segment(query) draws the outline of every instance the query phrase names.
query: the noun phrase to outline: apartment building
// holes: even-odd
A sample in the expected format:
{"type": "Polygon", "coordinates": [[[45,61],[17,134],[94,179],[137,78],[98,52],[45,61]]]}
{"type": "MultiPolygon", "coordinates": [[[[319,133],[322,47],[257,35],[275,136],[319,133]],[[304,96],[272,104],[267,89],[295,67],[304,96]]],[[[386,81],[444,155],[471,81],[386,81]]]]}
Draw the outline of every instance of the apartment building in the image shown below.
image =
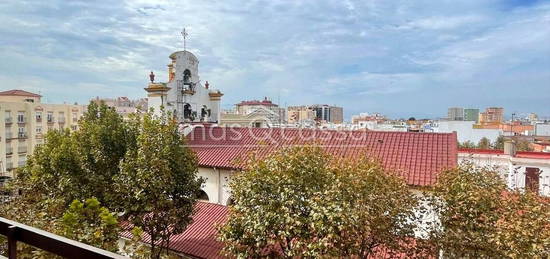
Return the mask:
{"type": "Polygon", "coordinates": [[[0,91],[0,175],[13,177],[13,169],[26,164],[27,156],[33,152],[36,146],[44,143],[44,136],[47,131],[52,130],[67,129],[76,130],[79,118],[81,117],[85,109],[85,105],[55,104],[49,104],[41,103],[41,95],[36,94],[21,90],[0,91]]]}
{"type": "Polygon", "coordinates": [[[298,123],[306,121],[310,121],[325,122],[339,124],[343,123],[343,107],[332,106],[324,104],[325,105],[292,106],[288,107],[288,123],[298,123]]]}
{"type": "Polygon", "coordinates": [[[500,107],[488,107],[490,108],[486,108],[485,112],[480,113],[479,122],[481,124],[499,124],[503,122],[504,120],[504,109],[500,107]]]}

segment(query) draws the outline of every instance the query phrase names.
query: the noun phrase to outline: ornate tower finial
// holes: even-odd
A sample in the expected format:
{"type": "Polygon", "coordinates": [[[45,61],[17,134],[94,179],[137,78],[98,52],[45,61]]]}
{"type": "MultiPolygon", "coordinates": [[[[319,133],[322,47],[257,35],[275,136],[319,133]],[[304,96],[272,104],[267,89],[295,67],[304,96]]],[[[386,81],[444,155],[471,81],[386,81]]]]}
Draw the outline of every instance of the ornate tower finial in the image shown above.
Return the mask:
{"type": "Polygon", "coordinates": [[[208,81],[206,81],[205,86],[206,89],[209,89],[209,85],[208,81]]]}
{"type": "Polygon", "coordinates": [[[188,34],[185,27],[184,27],[181,33],[183,37],[184,41],[184,52],[186,49],[186,41],[188,34]]]}
{"type": "Polygon", "coordinates": [[[155,73],[154,75],[153,71],[151,71],[150,75],[149,75],[151,83],[153,83],[155,78],[155,73]]]}

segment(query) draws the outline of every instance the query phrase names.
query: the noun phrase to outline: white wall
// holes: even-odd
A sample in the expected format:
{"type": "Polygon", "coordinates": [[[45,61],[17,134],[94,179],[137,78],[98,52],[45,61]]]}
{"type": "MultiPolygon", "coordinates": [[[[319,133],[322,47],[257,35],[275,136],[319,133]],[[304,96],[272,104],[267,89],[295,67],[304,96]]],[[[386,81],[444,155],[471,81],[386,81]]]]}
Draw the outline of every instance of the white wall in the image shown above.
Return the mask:
{"type": "Polygon", "coordinates": [[[228,201],[230,197],[230,192],[228,184],[231,176],[233,172],[228,170],[213,168],[199,167],[198,176],[204,178],[205,182],[203,185],[202,190],[205,191],[209,198],[209,202],[218,204],[227,205],[228,201]]]}
{"type": "Polygon", "coordinates": [[[550,124],[535,124],[535,133],[533,133],[537,136],[550,136],[550,124]]]}
{"type": "Polygon", "coordinates": [[[459,153],[458,157],[459,163],[468,160],[474,162],[475,165],[482,166],[494,166],[500,173],[510,188],[514,188],[525,189],[525,176],[526,168],[529,167],[539,168],[540,172],[539,187],[539,192],[541,195],[550,196],[550,159],[536,159],[512,157],[502,154],[475,154],[459,153]]]}
{"type": "Polygon", "coordinates": [[[503,131],[498,129],[474,129],[473,126],[476,123],[473,121],[440,121],[438,126],[434,127],[434,132],[447,133],[451,133],[456,130],[458,141],[461,143],[468,141],[470,141],[477,144],[483,137],[487,138],[492,142],[496,141],[499,136],[503,134],[503,131]]]}

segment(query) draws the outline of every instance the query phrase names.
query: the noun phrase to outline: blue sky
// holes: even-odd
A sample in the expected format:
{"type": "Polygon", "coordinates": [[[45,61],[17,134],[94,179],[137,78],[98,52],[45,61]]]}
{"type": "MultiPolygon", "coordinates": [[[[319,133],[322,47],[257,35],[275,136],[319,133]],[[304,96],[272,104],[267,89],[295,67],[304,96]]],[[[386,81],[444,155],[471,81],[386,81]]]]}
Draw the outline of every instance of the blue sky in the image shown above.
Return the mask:
{"type": "Polygon", "coordinates": [[[141,0],[129,1],[1,0],[0,8],[0,90],[18,88],[41,93],[47,102],[85,102],[95,96],[105,97],[126,96],[133,98],[144,97],[149,71],[154,70],[159,80],[165,80],[169,54],[182,48],[181,30],[184,25],[191,32],[187,47],[200,58],[200,79],[225,92],[222,102],[225,109],[244,99],[259,99],[267,96],[284,105],[323,103],[343,106],[347,117],[360,112],[381,112],[393,117],[439,117],[445,115],[447,107],[458,106],[484,108],[488,106],[504,106],[507,114],[535,112],[550,117],[550,1],[506,1],[478,0],[444,1],[374,0],[356,1],[282,0],[164,1],[141,0]]]}

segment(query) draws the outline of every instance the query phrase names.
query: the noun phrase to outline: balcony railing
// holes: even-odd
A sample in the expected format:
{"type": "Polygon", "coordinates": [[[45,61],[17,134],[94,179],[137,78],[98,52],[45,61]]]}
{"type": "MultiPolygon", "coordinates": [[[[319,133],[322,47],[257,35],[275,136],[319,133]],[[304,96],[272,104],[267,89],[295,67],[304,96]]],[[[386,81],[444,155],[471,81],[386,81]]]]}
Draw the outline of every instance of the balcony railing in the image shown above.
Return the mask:
{"type": "Polygon", "coordinates": [[[8,240],[8,259],[17,259],[17,242],[22,242],[35,247],[52,253],[67,258],[80,258],[84,259],[93,258],[106,259],[111,258],[127,258],[120,255],[85,244],[69,239],[41,230],[0,217],[0,235],[6,236],[8,240]]]}
{"type": "Polygon", "coordinates": [[[12,123],[12,118],[10,117],[6,117],[5,119],[5,123],[8,124],[8,123],[12,123]]]}
{"type": "Polygon", "coordinates": [[[22,167],[25,166],[26,162],[27,161],[18,161],[18,167],[22,167]]]}
{"type": "Polygon", "coordinates": [[[6,139],[10,139],[13,138],[12,132],[6,132],[5,137],[6,139]]]}
{"type": "Polygon", "coordinates": [[[27,138],[27,136],[26,132],[18,132],[18,138],[27,138]]]}
{"type": "Polygon", "coordinates": [[[65,123],[65,117],[59,117],[58,120],[59,123],[65,123]]]}
{"type": "Polygon", "coordinates": [[[36,116],[36,122],[41,122],[42,121],[42,117],[40,116],[36,116]]]}
{"type": "Polygon", "coordinates": [[[54,123],[54,118],[52,117],[48,117],[47,119],[47,123],[54,123]]]}
{"type": "Polygon", "coordinates": [[[25,146],[19,146],[18,149],[18,153],[26,153],[27,151],[27,147],[25,146]]]}
{"type": "Polygon", "coordinates": [[[11,155],[13,152],[13,148],[11,147],[7,147],[6,150],[6,155],[11,155]]]}

